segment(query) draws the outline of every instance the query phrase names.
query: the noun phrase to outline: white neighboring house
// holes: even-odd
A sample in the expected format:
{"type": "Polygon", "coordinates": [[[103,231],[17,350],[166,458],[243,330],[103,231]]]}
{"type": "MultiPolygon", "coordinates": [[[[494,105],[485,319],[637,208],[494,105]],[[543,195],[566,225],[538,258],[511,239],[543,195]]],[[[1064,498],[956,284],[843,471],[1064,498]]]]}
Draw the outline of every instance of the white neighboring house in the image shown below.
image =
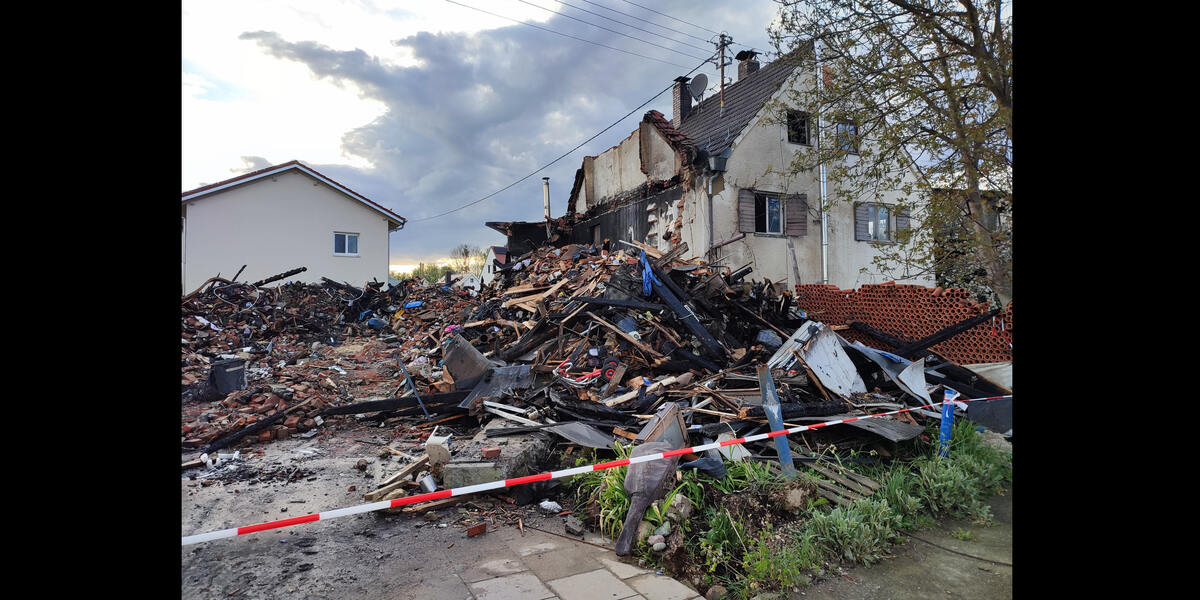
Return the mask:
{"type": "Polygon", "coordinates": [[[481,281],[479,276],[474,273],[454,273],[451,277],[454,282],[452,285],[466,288],[470,288],[476,291],[479,291],[481,287],[481,281]]]}
{"type": "Polygon", "coordinates": [[[188,293],[219,273],[224,279],[232,278],[242,265],[247,265],[237,281],[253,282],[303,266],[308,270],[282,281],[319,282],[322,277],[359,286],[373,280],[388,281],[390,260],[389,233],[403,228],[406,219],[295,160],[182,193],[182,293],[188,293]]]}
{"type": "Polygon", "coordinates": [[[490,246],[488,253],[486,257],[481,280],[483,285],[488,285],[494,280],[497,271],[496,262],[503,264],[507,264],[508,254],[507,248],[502,246],[490,246]]]}

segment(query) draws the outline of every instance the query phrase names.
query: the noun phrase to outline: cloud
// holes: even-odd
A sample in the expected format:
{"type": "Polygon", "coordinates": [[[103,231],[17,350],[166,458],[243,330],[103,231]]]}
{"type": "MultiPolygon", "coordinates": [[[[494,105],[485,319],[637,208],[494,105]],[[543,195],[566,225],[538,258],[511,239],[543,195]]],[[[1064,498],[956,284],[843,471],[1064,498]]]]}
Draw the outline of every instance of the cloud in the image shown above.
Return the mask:
{"type": "MultiPolygon", "coordinates": [[[[669,91],[566,159],[506,191],[466,209],[427,222],[419,220],[481,198],[534,171],[607,126],[701,62],[613,34],[561,16],[553,16],[540,26],[687,66],[683,68],[638,58],[518,24],[474,33],[423,31],[391,41],[393,49],[411,59],[398,63],[360,48],[333,47],[320,41],[289,39],[277,32],[260,29],[240,33],[239,39],[275,59],[304,65],[316,79],[382,105],[382,113],[369,122],[345,132],[341,138],[341,153],[371,167],[310,163],[316,169],[409,219],[405,229],[392,235],[392,263],[415,262],[440,257],[459,242],[480,245],[503,244],[503,236],[483,226],[484,221],[538,220],[542,217],[541,177],[550,176],[553,215],[563,215],[574,176],[584,156],[599,154],[631,133],[646,110],[655,109],[671,115],[669,91]]],[[[689,2],[668,2],[654,8],[698,24],[721,23],[739,40],[766,50],[765,28],[775,10],[769,1],[746,8],[693,7],[689,2]]],[[[711,34],[649,14],[662,24],[704,37],[711,34]]],[[[651,37],[583,14],[589,20],[645,38],[651,37]]],[[[248,168],[258,164],[256,156],[243,156],[248,168]]],[[[620,10],[645,12],[628,5],[613,5],[620,10]]],[[[676,45],[686,53],[700,55],[702,51],[676,45]]],[[[701,69],[715,82],[715,69],[701,69]]],[[[288,156],[281,159],[306,161],[304,156],[288,156]]],[[[670,45],[664,38],[654,38],[655,43],[670,45]]],[[[204,81],[189,82],[202,89],[204,81]]]]}
{"type": "Polygon", "coordinates": [[[240,157],[244,164],[243,168],[233,168],[229,171],[236,175],[240,175],[267,168],[275,164],[260,156],[242,156],[240,157]]]}

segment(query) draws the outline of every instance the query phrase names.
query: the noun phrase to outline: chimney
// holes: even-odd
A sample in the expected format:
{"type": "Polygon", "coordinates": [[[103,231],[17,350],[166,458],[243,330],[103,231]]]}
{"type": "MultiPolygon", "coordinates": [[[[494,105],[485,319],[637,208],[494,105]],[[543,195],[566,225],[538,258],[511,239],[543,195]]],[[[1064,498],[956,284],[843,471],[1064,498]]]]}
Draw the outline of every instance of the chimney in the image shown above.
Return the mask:
{"type": "Polygon", "coordinates": [[[674,81],[676,82],[673,89],[673,111],[671,123],[673,127],[678,129],[691,111],[692,96],[687,85],[689,77],[679,76],[674,81]]]}
{"type": "Polygon", "coordinates": [[[742,80],[749,75],[759,70],[760,64],[755,58],[757,53],[751,50],[746,50],[738,53],[735,58],[739,60],[738,69],[738,81],[742,80]]]}

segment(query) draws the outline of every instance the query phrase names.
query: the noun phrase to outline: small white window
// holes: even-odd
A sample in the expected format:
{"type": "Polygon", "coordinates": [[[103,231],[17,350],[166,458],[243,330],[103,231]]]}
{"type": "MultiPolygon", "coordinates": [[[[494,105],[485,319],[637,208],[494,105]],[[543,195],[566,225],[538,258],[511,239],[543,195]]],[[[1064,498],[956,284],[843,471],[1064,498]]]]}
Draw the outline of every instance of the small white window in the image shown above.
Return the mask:
{"type": "Polygon", "coordinates": [[[358,256],[358,234],[354,233],[350,233],[334,232],[334,256],[358,256]]]}

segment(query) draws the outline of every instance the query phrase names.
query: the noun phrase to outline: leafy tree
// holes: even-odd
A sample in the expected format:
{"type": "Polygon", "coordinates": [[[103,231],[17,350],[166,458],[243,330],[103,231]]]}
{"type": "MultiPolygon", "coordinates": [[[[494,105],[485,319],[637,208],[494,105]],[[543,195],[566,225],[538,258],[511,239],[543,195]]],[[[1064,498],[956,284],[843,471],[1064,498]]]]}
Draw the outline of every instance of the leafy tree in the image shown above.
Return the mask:
{"type": "Polygon", "coordinates": [[[904,195],[901,207],[912,211],[912,228],[897,233],[897,244],[876,244],[881,253],[874,263],[882,272],[907,277],[937,273],[940,284],[977,289],[1003,306],[1012,300],[1011,221],[1012,199],[1012,33],[1011,0],[779,0],[779,18],[768,31],[777,50],[783,53],[800,47],[804,64],[816,74],[815,58],[821,62],[820,83],[791,93],[784,101],[822,119],[821,142],[810,152],[797,152],[788,168],[792,173],[810,171],[825,162],[833,193],[842,201],[872,201],[891,191],[904,195]],[[857,146],[857,159],[847,159],[847,146],[857,146]],[[837,126],[841,123],[853,123],[857,130],[837,126]]]}
{"type": "Polygon", "coordinates": [[[449,266],[445,266],[439,267],[435,265],[427,265],[424,263],[419,263],[418,267],[413,272],[413,277],[422,279],[431,284],[436,284],[443,280],[446,273],[452,273],[453,269],[449,266]]]}
{"type": "Polygon", "coordinates": [[[466,244],[461,244],[450,250],[450,262],[454,272],[465,273],[473,273],[477,275],[481,275],[487,254],[486,248],[481,248],[466,244]]]}

